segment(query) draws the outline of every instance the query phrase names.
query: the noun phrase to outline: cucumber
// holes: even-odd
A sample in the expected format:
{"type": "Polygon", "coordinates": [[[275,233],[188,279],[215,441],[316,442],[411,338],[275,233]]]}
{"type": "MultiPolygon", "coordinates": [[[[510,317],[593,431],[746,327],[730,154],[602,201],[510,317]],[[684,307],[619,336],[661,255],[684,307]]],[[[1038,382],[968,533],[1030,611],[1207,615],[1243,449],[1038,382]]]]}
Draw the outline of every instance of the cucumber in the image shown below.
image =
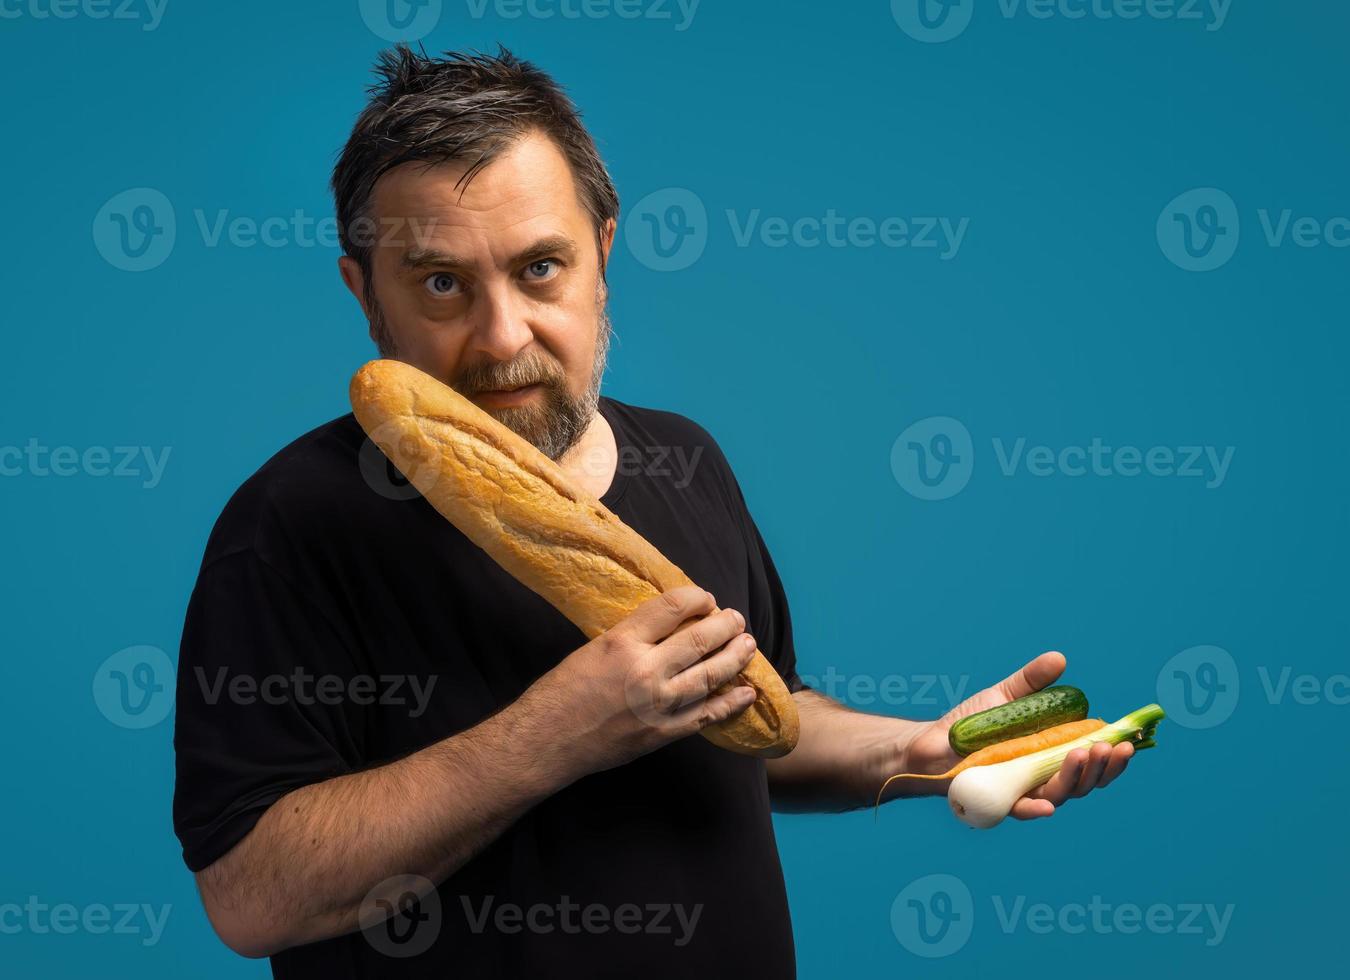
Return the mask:
{"type": "Polygon", "coordinates": [[[1086,719],[1089,711],[1088,701],[1083,691],[1071,686],[1061,685],[1044,689],[1006,704],[985,710],[958,720],[949,728],[949,744],[958,755],[965,756],[990,745],[1013,738],[1032,734],[1064,723],[1086,719]]]}

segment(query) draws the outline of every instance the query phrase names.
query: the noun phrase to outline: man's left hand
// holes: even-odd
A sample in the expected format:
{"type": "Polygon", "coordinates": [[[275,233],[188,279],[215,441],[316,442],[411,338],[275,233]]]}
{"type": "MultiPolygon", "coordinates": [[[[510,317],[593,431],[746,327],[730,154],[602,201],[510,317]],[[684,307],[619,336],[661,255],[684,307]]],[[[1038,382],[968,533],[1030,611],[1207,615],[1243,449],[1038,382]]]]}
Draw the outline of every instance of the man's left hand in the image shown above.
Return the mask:
{"type": "MultiPolygon", "coordinates": [[[[949,746],[948,731],[954,722],[971,714],[1021,698],[1054,683],[1064,671],[1067,659],[1060,653],[1047,651],[1001,682],[983,690],[958,705],[942,717],[924,726],[902,750],[903,767],[895,772],[942,773],[956,765],[962,759],[949,746]]],[[[1083,796],[1094,789],[1105,787],[1124,771],[1134,751],[1133,746],[1127,742],[1113,746],[1100,742],[1089,750],[1077,749],[1068,754],[1058,774],[1013,805],[1011,816],[1025,820],[1051,816],[1066,799],[1083,796]]]]}

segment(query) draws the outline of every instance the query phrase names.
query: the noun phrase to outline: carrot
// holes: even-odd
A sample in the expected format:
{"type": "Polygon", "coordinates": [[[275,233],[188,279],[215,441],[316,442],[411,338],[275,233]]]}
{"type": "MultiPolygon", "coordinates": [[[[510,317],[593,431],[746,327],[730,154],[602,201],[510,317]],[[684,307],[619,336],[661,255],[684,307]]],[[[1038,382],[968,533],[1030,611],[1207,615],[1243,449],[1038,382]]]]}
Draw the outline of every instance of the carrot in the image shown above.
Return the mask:
{"type": "Polygon", "coordinates": [[[880,805],[882,795],[892,781],[903,778],[926,780],[940,780],[953,778],[967,768],[1004,762],[1075,740],[1105,727],[1105,722],[1100,719],[1084,719],[1055,726],[1036,733],[1006,740],[983,748],[962,759],[956,766],[941,774],[902,773],[889,777],[878,792],[876,807],[880,805]]]}

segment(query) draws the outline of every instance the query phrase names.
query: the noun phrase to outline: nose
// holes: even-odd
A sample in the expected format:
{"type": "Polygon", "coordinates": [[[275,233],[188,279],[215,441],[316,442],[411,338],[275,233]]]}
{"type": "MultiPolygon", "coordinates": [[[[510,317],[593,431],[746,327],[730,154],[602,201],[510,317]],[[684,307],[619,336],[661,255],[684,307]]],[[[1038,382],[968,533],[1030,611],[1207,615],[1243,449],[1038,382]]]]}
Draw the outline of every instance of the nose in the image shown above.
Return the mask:
{"type": "Polygon", "coordinates": [[[525,312],[509,289],[487,289],[479,293],[472,314],[473,331],[471,345],[475,352],[494,361],[509,362],[534,340],[533,332],[526,319],[525,312]]]}

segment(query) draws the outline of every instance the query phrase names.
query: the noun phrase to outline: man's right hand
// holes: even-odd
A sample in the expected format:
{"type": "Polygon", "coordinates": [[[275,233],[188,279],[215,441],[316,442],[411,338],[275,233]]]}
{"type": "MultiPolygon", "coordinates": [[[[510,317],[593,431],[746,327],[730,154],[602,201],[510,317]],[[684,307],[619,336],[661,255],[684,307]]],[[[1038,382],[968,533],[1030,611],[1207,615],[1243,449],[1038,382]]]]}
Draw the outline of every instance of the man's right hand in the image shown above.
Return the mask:
{"type": "Polygon", "coordinates": [[[390,763],[304,786],[283,796],[230,851],[196,874],[204,905],[215,929],[229,947],[245,956],[262,956],[364,927],[360,912],[373,889],[395,876],[416,874],[438,884],[494,839],[531,806],[588,773],[616,766],[733,715],[753,703],[754,689],[740,685],[714,695],[752,659],[756,645],[742,633],[745,621],[737,611],[717,611],[711,595],[694,586],[674,589],[643,604],[628,617],[563,660],[510,705],[473,727],[390,763]]]}
{"type": "Polygon", "coordinates": [[[738,685],[720,693],[713,693],[735,678],[756,654],[756,640],[744,632],[745,618],[735,610],[718,610],[711,594],[693,585],[672,589],[645,602],[623,620],[564,659],[529,690],[525,699],[557,712],[559,737],[567,739],[571,749],[569,763],[579,768],[575,776],[616,766],[729,718],[753,704],[757,692],[750,686],[738,685]]]}

